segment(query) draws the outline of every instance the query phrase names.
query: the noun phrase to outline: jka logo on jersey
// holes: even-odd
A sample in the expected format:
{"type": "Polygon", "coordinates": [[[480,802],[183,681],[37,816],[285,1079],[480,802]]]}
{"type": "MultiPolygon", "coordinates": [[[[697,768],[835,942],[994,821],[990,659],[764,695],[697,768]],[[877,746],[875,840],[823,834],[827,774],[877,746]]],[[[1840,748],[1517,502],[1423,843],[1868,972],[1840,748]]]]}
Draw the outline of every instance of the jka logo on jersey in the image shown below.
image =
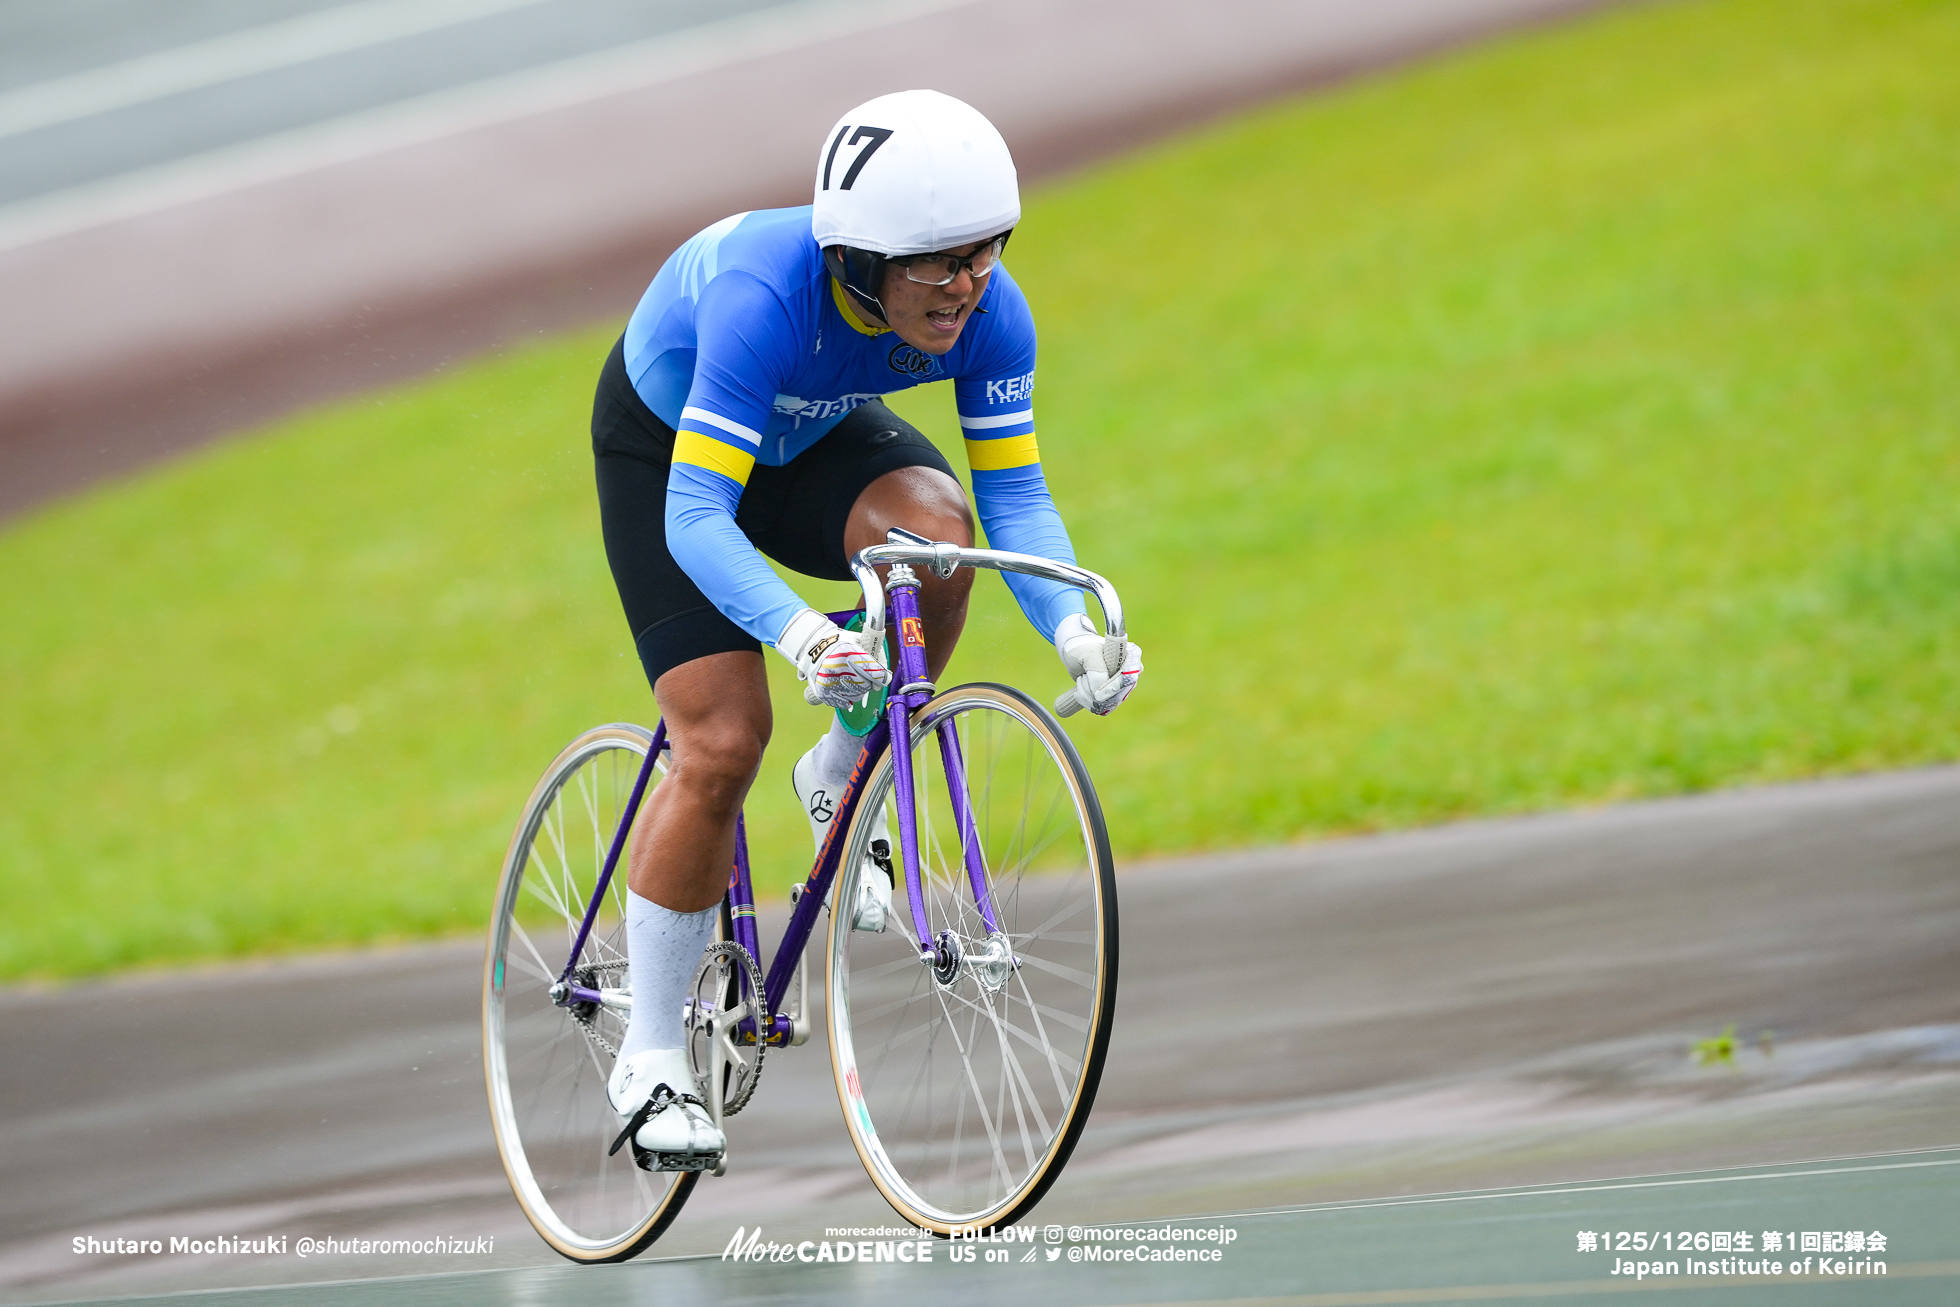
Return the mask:
{"type": "Polygon", "coordinates": [[[924,645],[921,620],[917,618],[902,618],[901,623],[901,638],[904,645],[916,647],[920,647],[924,645]]]}
{"type": "Polygon", "coordinates": [[[917,377],[923,377],[935,371],[935,363],[932,357],[916,347],[909,344],[900,343],[894,346],[888,357],[889,366],[896,372],[917,377]]]}

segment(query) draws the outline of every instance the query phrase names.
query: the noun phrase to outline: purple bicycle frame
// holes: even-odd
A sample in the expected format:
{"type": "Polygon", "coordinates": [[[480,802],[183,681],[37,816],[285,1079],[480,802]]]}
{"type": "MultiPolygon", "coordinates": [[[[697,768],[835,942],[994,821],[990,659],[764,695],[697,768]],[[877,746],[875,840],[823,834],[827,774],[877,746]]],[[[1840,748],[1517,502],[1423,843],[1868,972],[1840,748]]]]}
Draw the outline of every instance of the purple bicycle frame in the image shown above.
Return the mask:
{"type": "MultiPolygon", "coordinates": [[[[766,977],[764,1002],[771,1028],[759,1037],[767,1044],[788,1044],[792,1033],[791,1019],[780,1009],[839,867],[844,841],[866,782],[893,739],[911,740],[911,716],[937,693],[927,676],[926,655],[917,601],[918,583],[908,568],[896,569],[888,588],[898,666],[883,718],[867,737],[766,977]]],[[[576,981],[577,963],[605,897],[667,735],[664,720],[656,728],[555,990],[559,1005],[602,1002],[599,992],[576,981]]],[[[991,933],[999,931],[967,788],[964,759],[951,719],[938,723],[936,733],[967,874],[979,913],[991,933]]],[[[911,916],[923,964],[939,961],[940,946],[929,934],[918,854],[916,800],[910,747],[893,751],[893,789],[898,815],[903,868],[911,916]]],[[[725,900],[735,941],[761,961],[755,902],[743,819],[738,816],[734,859],[725,900]]],[[[745,1019],[739,1031],[745,1042],[756,1037],[754,1021],[745,1019]]],[[[828,615],[840,623],[856,615],[849,611],[828,615]]]]}

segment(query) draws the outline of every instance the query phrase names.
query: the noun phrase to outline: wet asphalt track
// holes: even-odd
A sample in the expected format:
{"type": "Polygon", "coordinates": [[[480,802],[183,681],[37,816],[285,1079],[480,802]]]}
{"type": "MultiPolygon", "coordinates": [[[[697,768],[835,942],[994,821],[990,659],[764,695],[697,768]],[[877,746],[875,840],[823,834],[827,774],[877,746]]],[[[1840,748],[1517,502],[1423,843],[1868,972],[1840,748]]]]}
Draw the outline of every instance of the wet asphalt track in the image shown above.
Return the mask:
{"type": "MultiPolygon", "coordinates": [[[[1008,1240],[932,1249],[930,1265],[845,1264],[792,1261],[752,1263],[705,1257],[592,1269],[560,1267],[293,1288],[249,1294],[269,1307],[418,1307],[454,1304],[524,1307],[547,1302],[602,1307],[681,1302],[751,1307],[788,1301],[822,1306],[929,1301],[946,1307],[1100,1307],[1127,1304],[1241,1304],[1245,1307],[1377,1307],[1384,1304],[1497,1303],[1579,1304],[1631,1290],[1669,1307],[1756,1303],[1835,1307],[1840,1304],[1950,1304],[1960,1283],[1960,1235],[1950,1217],[1959,1149],[1834,1160],[1795,1167],[1729,1169],[1588,1185],[1499,1190],[1257,1213],[1226,1213],[1137,1230],[1031,1227],[1008,1240]],[[1724,1255],[1578,1251],[1577,1232],[1592,1231],[1617,1248],[1621,1235],[1732,1232],[1740,1226],[1750,1235],[1751,1253],[1724,1255]],[[1853,1256],[1763,1254],[1762,1229],[1797,1232],[1818,1229],[1884,1234],[1886,1252],[1853,1256]],[[1104,1263],[1109,1251],[1219,1252],[1217,1261],[1104,1263]]],[[[167,1299],[216,1306],[241,1300],[236,1291],[167,1299]]]]}
{"type": "MultiPolygon", "coordinates": [[[[476,1054],[477,948],[468,943],[0,997],[0,1214],[0,1295],[15,1303],[242,1285],[476,1272],[247,1300],[285,1302],[637,1301],[909,1299],[929,1277],[934,1301],[1127,1302],[1267,1298],[1300,1303],[1557,1300],[1618,1288],[1609,1260],[1572,1251],[1579,1229],[1885,1230],[1893,1273],[1883,1284],[1698,1288],[1679,1301],[1951,1302],[1960,1248],[1960,1171],[1953,1153],[1878,1156],[1960,1144],[1960,769],[1932,769],[1135,868],[1123,873],[1124,966],[1115,1039],[1096,1113],[1076,1158],[1035,1218],[1064,1225],[1203,1214],[1242,1231],[1225,1264],[1142,1269],[1041,1261],[927,1267],[739,1267],[684,1260],[593,1272],[560,1266],[516,1215],[488,1140],[476,1054]],[[267,1234],[297,1237],[495,1238],[493,1253],[472,1257],[87,1257],[70,1252],[70,1239],[267,1234]],[[1732,1022],[1744,1043],[1733,1066],[1701,1067],[1686,1051],[1732,1022]],[[1378,1199],[1521,1185],[1561,1191],[1398,1206],[1378,1199]],[[1567,1191],[1575,1182],[1686,1171],[1693,1183],[1567,1191]],[[1710,1167],[1774,1173],[1709,1183],[1710,1167]],[[1802,1169],[1788,1164],[1833,1156],[1869,1159],[1802,1169]]],[[[713,1254],[743,1225],[781,1240],[823,1240],[826,1228],[892,1223],[845,1144],[821,1046],[772,1057],[754,1108],[734,1121],[731,1174],[704,1184],[656,1254],[713,1254]]]]}

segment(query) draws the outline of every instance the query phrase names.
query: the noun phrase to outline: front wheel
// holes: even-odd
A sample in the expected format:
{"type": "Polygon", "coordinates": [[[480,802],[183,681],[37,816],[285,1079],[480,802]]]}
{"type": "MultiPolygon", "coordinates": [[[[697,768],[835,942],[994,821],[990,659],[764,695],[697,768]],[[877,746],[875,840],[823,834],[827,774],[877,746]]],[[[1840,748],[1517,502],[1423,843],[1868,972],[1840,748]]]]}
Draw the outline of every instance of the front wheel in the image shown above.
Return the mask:
{"type": "Polygon", "coordinates": [[[620,1127],[605,1093],[631,998],[626,966],[624,853],[573,972],[574,983],[605,996],[605,1003],[558,1003],[552,998],[652,737],[639,726],[613,725],[590,730],[573,741],[548,768],[523,811],[508,852],[494,907],[484,983],[484,1058],[493,1132],[513,1193],[533,1226],[556,1251],[579,1263],[629,1259],[651,1244],[677,1215],[697,1179],[697,1172],[644,1172],[634,1164],[631,1149],[607,1152],[620,1127]]]}
{"type": "MultiPolygon", "coordinates": [[[[1112,856],[1098,800],[1078,753],[1047,710],[1011,687],[976,683],[942,693],[913,715],[911,735],[922,900],[936,964],[923,962],[902,871],[886,931],[876,934],[852,930],[850,910],[831,912],[827,1014],[834,1074],[850,1137],[873,1182],[907,1221],[942,1234],[1000,1228],[1023,1217],[1057,1178],[1083,1129],[1097,1089],[1112,1024],[1117,974],[1117,913],[1112,856]],[[981,891],[993,905],[994,931],[979,908],[981,891]]],[[[880,812],[896,837],[892,758],[888,751],[869,777],[848,840],[831,902],[852,905],[880,812]]]]}

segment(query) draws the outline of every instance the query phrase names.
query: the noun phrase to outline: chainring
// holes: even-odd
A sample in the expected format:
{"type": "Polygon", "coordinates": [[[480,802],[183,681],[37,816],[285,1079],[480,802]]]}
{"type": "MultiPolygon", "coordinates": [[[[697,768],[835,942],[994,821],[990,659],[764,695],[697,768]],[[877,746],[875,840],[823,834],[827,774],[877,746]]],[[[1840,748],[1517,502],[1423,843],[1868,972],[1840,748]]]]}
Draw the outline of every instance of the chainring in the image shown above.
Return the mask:
{"type": "MultiPolygon", "coordinates": [[[[698,1095],[708,1101],[712,1030],[709,1019],[695,1015],[703,1010],[704,1001],[719,1007],[729,986],[732,968],[742,974],[758,1008],[767,1009],[761,970],[753,955],[737,942],[710,943],[696,972],[686,1022],[687,1052],[698,1095]]],[[[766,1045],[760,1040],[753,1044],[736,1044],[728,1066],[732,1072],[724,1092],[723,1117],[735,1115],[750,1101],[759,1080],[766,1045]]],[[[766,1034],[771,1028],[771,1016],[764,1010],[757,1013],[757,1030],[766,1034]]]]}

